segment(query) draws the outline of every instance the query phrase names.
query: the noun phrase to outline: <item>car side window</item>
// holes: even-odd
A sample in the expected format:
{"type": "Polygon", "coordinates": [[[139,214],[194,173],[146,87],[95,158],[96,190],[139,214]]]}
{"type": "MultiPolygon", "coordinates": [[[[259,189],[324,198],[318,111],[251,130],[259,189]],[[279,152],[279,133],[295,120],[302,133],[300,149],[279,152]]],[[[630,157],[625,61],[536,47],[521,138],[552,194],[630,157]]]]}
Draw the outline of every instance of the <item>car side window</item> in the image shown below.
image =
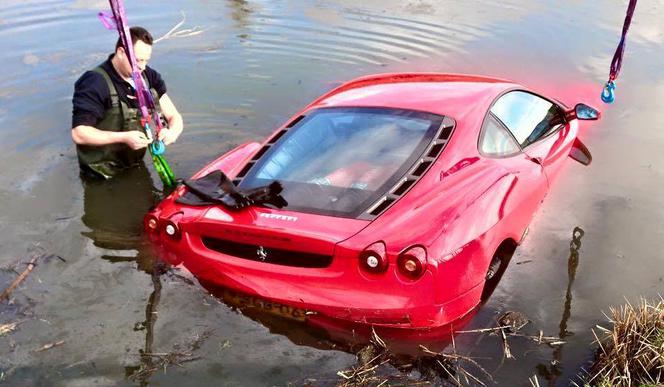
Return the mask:
{"type": "Polygon", "coordinates": [[[496,101],[490,110],[512,133],[521,147],[525,147],[537,141],[558,129],[561,125],[565,123],[564,112],[559,106],[545,99],[531,93],[520,91],[513,91],[505,94],[496,101]]]}
{"type": "Polygon", "coordinates": [[[513,136],[508,131],[492,114],[489,114],[485,122],[480,139],[480,152],[484,155],[492,157],[506,157],[520,152],[520,148],[513,136]]]}

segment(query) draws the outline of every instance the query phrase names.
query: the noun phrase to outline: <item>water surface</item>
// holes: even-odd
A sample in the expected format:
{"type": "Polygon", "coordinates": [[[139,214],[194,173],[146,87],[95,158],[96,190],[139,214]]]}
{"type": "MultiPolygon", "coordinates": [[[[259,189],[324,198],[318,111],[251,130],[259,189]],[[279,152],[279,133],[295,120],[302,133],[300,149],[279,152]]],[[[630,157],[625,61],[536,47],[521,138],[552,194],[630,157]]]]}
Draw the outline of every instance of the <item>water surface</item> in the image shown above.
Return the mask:
{"type": "MultiPolygon", "coordinates": [[[[511,79],[571,103],[582,101],[604,108],[603,120],[579,134],[595,156],[590,168],[570,162],[533,221],[528,239],[517,251],[498,288],[465,329],[494,326],[496,316],[508,310],[521,310],[532,320],[531,329],[565,337],[567,344],[557,349],[516,339],[511,344],[515,360],[503,359],[500,339],[489,335],[459,335],[455,341],[458,352],[477,358],[500,385],[529,385],[528,378],[536,374],[541,384],[568,385],[591,355],[592,327],[605,321],[602,313],[625,300],[656,296],[664,291],[664,228],[663,149],[664,51],[664,2],[652,0],[639,2],[630,34],[615,105],[602,106],[598,98],[622,25],[627,2],[585,1],[397,1],[391,0],[241,1],[146,1],[126,3],[129,21],[149,28],[156,37],[164,34],[186,14],[182,28],[199,27],[204,32],[192,37],[167,39],[156,44],[151,65],[164,75],[170,96],[185,118],[185,133],[167,152],[176,174],[185,178],[219,155],[246,141],[259,141],[309,101],[343,81],[368,73],[403,71],[476,73],[511,79]],[[576,265],[568,266],[573,229],[584,229],[576,265]]],[[[99,24],[94,14],[107,7],[105,0],[2,1],[0,5],[0,42],[3,70],[0,74],[0,261],[0,288],[8,285],[31,252],[44,251],[64,257],[40,264],[16,292],[12,303],[0,305],[0,324],[23,321],[16,331],[0,338],[0,380],[10,385],[211,385],[297,385],[312,377],[320,385],[335,384],[336,371],[356,364],[348,339],[307,331],[299,325],[239,314],[200,287],[173,276],[152,277],[152,255],[141,235],[141,215],[162,193],[152,169],[137,170],[130,179],[103,186],[85,184],[79,179],[75,151],[70,138],[71,96],[76,78],[108,57],[117,37],[99,24]],[[187,349],[196,337],[203,338],[193,353],[201,358],[135,379],[127,377],[150,362],[140,350],[162,353],[187,349]],[[45,351],[35,351],[44,345],[60,341],[64,344],[45,351]]]]}

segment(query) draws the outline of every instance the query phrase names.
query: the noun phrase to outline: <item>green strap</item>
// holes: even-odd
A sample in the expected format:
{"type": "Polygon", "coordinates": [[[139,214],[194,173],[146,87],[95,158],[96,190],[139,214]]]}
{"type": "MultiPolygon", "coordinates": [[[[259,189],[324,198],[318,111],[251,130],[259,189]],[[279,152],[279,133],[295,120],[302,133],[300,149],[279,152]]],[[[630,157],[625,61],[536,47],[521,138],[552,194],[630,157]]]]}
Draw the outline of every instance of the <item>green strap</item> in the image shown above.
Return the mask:
{"type": "Polygon", "coordinates": [[[165,186],[171,187],[176,185],[176,180],[173,172],[169,165],[165,159],[162,155],[156,155],[152,154],[153,163],[156,170],[160,178],[165,186]]]}

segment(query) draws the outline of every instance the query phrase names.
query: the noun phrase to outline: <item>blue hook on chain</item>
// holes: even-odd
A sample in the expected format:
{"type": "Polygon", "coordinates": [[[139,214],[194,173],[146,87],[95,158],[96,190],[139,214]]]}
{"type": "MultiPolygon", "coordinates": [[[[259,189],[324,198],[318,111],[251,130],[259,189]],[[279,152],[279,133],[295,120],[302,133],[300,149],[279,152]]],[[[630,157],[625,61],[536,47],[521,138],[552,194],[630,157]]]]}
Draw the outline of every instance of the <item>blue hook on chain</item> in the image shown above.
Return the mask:
{"type": "Polygon", "coordinates": [[[163,142],[163,141],[160,140],[152,142],[149,146],[150,146],[150,150],[153,155],[160,155],[164,153],[166,148],[163,142]]]}
{"type": "Polygon", "coordinates": [[[609,104],[614,102],[615,98],[615,88],[616,88],[615,84],[613,80],[608,80],[610,81],[607,81],[602,91],[601,96],[602,101],[609,104]]]}

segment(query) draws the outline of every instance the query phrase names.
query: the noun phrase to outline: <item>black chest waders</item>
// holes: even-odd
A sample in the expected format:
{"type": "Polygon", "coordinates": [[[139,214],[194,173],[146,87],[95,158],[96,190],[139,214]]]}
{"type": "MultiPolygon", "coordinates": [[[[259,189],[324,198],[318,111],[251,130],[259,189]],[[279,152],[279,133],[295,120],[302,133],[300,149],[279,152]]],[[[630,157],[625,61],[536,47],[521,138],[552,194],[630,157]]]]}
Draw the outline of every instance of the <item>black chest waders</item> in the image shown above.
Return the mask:
{"type": "MultiPolygon", "coordinates": [[[[117,143],[101,146],[77,145],[78,160],[82,170],[87,173],[105,179],[112,178],[125,169],[137,166],[141,163],[146,153],[145,149],[134,150],[124,143],[117,143]]],[[[145,133],[141,120],[141,114],[138,108],[131,108],[118,97],[118,92],[109,75],[102,67],[98,67],[93,70],[103,76],[109,89],[111,101],[111,108],[107,110],[96,128],[101,130],[115,132],[139,131],[145,133]]],[[[159,158],[152,155],[156,171],[164,183],[169,180],[171,186],[175,184],[175,178],[167,163],[163,163],[159,158]]],[[[154,99],[158,101],[156,90],[150,89],[154,99]]],[[[158,102],[156,106],[158,113],[160,113],[158,102]]]]}

